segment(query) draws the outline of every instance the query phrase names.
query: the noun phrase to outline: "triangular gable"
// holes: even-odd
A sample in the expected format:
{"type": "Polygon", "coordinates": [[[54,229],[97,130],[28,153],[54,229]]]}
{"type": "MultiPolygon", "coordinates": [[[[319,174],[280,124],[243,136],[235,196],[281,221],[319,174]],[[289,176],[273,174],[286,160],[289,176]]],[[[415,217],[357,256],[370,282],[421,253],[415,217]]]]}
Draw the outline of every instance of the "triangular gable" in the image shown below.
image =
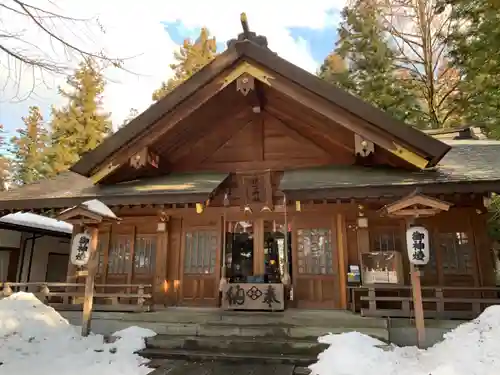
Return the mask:
{"type": "Polygon", "coordinates": [[[449,150],[450,146],[398,121],[382,111],[313,75],[281,58],[271,51],[248,40],[231,44],[227,50],[196,74],[102,143],[97,148],[83,156],[70,170],[89,177],[96,183],[125,163],[134,155],[155,141],[152,129],[162,129],[166,131],[198,108],[244,74],[251,76],[263,84],[279,91],[357,134],[360,130],[359,122],[363,122],[363,137],[417,168],[422,169],[435,166],[449,150]],[[332,109],[333,104],[345,111],[341,115],[332,109]]]}
{"type": "Polygon", "coordinates": [[[385,216],[400,217],[417,217],[432,216],[444,211],[448,211],[452,204],[420,193],[418,189],[417,189],[410,194],[393,203],[389,204],[382,208],[381,214],[385,216]]]}

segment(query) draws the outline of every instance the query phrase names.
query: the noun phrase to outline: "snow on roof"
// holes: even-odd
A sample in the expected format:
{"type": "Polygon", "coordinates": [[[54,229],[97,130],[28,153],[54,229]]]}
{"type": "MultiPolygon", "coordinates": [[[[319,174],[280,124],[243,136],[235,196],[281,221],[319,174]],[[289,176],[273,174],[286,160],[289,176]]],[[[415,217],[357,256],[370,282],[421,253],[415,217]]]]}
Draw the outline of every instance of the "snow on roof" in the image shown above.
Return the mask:
{"type": "Polygon", "coordinates": [[[76,206],[74,206],[68,209],[61,211],[61,213],[68,211],[77,207],[81,207],[85,208],[90,211],[101,216],[116,219],[117,217],[109,207],[100,201],[96,199],[86,201],[76,206]]]}
{"type": "Polygon", "coordinates": [[[23,212],[16,212],[18,213],[9,214],[0,218],[0,223],[5,223],[23,226],[33,228],[49,230],[56,232],[68,233],[72,233],[73,229],[73,225],[66,222],[44,216],[39,215],[31,213],[23,212]]]}
{"type": "Polygon", "coordinates": [[[92,200],[90,200],[82,203],[81,206],[85,206],[88,210],[93,212],[102,216],[113,218],[117,218],[116,216],[110,208],[106,205],[100,201],[96,199],[92,200]]]}

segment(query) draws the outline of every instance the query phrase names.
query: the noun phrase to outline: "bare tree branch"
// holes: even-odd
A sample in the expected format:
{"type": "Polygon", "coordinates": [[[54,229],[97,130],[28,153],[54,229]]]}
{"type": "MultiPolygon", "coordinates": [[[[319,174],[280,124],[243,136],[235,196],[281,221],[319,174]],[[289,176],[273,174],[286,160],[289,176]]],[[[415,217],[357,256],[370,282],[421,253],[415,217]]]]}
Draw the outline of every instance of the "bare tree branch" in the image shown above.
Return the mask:
{"type": "MultiPolygon", "coordinates": [[[[43,73],[47,72],[53,75],[66,74],[75,67],[77,62],[94,60],[104,67],[114,67],[135,75],[123,66],[124,61],[138,56],[121,57],[121,58],[108,56],[103,50],[93,51],[68,39],[58,28],[57,21],[64,22],[58,26],[62,25],[69,36],[77,37],[82,36],[93,39],[86,33],[78,35],[75,31],[76,27],[70,27],[67,23],[87,25],[91,23],[104,33],[104,29],[98,18],[79,18],[71,17],[60,12],[33,5],[23,0],[10,0],[12,3],[0,2],[0,10],[5,12],[1,15],[7,20],[9,11],[15,17],[23,17],[29,25],[27,29],[14,31],[8,30],[9,26],[0,19],[0,52],[7,57],[0,61],[4,68],[2,78],[7,78],[2,91],[6,89],[9,82],[14,82],[19,93],[21,81],[26,82],[26,68],[31,70],[32,87],[29,91],[29,97],[37,86],[37,80],[43,79],[43,73]],[[48,38],[49,48],[29,41],[25,33],[30,31],[29,27],[40,31],[48,38]],[[57,53],[60,57],[54,57],[57,53]]],[[[56,5],[52,1],[48,0],[47,5],[56,5]]]]}

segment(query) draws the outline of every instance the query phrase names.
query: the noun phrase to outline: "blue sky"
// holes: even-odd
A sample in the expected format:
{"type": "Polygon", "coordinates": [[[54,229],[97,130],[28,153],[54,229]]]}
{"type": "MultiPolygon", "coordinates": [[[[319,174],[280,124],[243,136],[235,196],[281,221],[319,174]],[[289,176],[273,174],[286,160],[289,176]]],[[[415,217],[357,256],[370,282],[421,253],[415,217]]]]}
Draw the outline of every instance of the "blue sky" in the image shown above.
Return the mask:
{"type": "MultiPolygon", "coordinates": [[[[301,42],[306,44],[308,52],[318,68],[324,58],[334,47],[335,42],[337,38],[336,24],[330,24],[322,28],[301,26],[297,27],[286,27],[285,29],[289,36],[297,43],[301,42]]],[[[10,136],[15,132],[15,129],[22,126],[21,116],[26,114],[30,105],[37,105],[41,107],[42,111],[45,115],[47,121],[49,121],[50,108],[54,101],[54,95],[57,85],[56,83],[48,91],[48,93],[42,94],[37,93],[28,99],[18,102],[13,101],[9,98],[5,98],[0,101],[0,123],[4,125],[10,136]]],[[[196,38],[199,33],[200,27],[186,26],[182,21],[171,21],[161,22],[165,36],[169,38],[176,44],[181,44],[184,38],[196,38]]],[[[222,38],[217,38],[217,33],[214,33],[218,41],[218,51],[225,50],[226,39],[222,38]]],[[[128,108],[133,106],[142,110],[141,105],[135,106],[131,98],[131,103],[126,109],[122,109],[123,113],[128,112],[128,108]]],[[[173,47],[168,50],[163,52],[170,56],[173,53],[173,47]]],[[[272,39],[273,35],[266,34],[268,41],[272,39]]],[[[168,71],[165,69],[165,77],[168,77],[168,71]]],[[[106,106],[105,110],[110,110],[106,106]]]]}
{"type": "MultiPolygon", "coordinates": [[[[292,37],[296,40],[301,38],[307,42],[310,47],[310,51],[312,56],[319,66],[327,54],[332,50],[337,39],[337,29],[335,26],[332,26],[321,29],[316,29],[308,27],[289,27],[288,31],[292,37]]],[[[195,39],[199,34],[201,28],[188,28],[179,21],[167,22],[163,23],[166,31],[167,31],[174,42],[181,44],[185,38],[195,39]]],[[[226,49],[226,41],[217,40],[217,46],[219,51],[226,49]]]]}

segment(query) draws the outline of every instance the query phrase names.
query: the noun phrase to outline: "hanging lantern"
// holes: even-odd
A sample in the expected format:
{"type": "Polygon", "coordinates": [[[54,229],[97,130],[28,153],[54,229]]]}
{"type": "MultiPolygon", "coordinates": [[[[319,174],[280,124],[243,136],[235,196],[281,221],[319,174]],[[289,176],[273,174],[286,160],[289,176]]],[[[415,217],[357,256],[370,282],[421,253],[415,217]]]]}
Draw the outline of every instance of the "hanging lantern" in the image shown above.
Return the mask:
{"type": "Polygon", "coordinates": [[[301,210],[301,202],[299,201],[297,201],[295,202],[296,206],[296,211],[300,212],[301,210]]]}
{"type": "Polygon", "coordinates": [[[197,214],[201,214],[203,211],[203,205],[200,203],[196,203],[196,212],[197,214]]]}

